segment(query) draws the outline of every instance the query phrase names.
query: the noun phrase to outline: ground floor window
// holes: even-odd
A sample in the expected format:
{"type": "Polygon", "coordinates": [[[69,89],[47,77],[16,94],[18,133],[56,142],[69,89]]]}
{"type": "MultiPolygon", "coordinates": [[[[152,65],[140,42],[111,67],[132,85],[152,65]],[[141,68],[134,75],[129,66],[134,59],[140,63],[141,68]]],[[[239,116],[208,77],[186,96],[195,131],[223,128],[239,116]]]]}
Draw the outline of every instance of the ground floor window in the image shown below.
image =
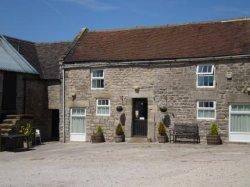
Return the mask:
{"type": "Polygon", "coordinates": [[[216,119],[216,102],[214,101],[198,101],[197,104],[197,119],[201,119],[210,120],[216,119]]]}
{"type": "Polygon", "coordinates": [[[101,116],[110,116],[110,100],[108,99],[97,99],[96,104],[96,115],[101,116]]]}

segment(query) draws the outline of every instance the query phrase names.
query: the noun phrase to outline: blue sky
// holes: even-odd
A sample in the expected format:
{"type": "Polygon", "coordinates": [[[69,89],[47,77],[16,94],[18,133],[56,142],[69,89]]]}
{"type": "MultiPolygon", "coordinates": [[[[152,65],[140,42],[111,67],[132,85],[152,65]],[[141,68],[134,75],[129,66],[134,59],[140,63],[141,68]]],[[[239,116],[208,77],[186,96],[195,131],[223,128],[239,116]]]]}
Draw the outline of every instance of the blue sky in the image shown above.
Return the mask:
{"type": "Polygon", "coordinates": [[[1,0],[0,9],[0,33],[23,39],[34,41],[44,42],[70,40],[84,27],[95,30],[118,28],[125,28],[139,26],[154,26],[170,24],[178,24],[192,22],[226,19],[250,16],[250,0],[1,0]]]}

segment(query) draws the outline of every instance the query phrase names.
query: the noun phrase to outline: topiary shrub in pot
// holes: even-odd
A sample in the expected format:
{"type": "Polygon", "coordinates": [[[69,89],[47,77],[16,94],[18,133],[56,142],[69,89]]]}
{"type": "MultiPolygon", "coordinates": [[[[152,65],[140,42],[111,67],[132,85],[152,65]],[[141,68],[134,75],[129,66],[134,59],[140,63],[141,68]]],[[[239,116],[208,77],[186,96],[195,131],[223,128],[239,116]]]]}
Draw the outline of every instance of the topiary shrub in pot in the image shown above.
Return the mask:
{"type": "Polygon", "coordinates": [[[97,126],[96,132],[93,132],[92,136],[91,134],[91,139],[92,143],[100,143],[105,142],[105,140],[102,128],[100,127],[102,126],[97,126]]]}
{"type": "Polygon", "coordinates": [[[207,144],[210,145],[217,145],[222,144],[222,142],[221,138],[219,134],[219,128],[217,123],[212,123],[211,127],[210,128],[209,135],[208,133],[206,137],[207,139],[207,144]]]}
{"type": "Polygon", "coordinates": [[[125,135],[121,124],[119,123],[116,129],[116,133],[115,140],[116,143],[123,142],[125,141],[125,135]]]}
{"type": "Polygon", "coordinates": [[[158,142],[161,143],[166,143],[168,140],[168,136],[167,135],[165,126],[163,122],[160,122],[158,128],[158,135],[159,133],[158,138],[158,142]]]}
{"type": "Polygon", "coordinates": [[[27,123],[26,125],[22,126],[21,127],[20,133],[22,133],[25,137],[26,149],[29,149],[32,145],[32,139],[34,138],[35,132],[35,131],[31,123],[27,123]]]}

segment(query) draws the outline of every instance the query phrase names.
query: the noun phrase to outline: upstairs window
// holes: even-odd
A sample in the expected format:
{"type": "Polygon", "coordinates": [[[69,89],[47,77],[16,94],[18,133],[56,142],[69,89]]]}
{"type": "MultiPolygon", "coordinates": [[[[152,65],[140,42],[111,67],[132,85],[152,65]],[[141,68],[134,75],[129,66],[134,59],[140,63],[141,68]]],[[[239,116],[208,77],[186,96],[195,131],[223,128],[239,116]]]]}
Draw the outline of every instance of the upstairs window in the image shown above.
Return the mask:
{"type": "Polygon", "coordinates": [[[104,89],[104,71],[102,70],[92,70],[91,75],[91,88],[94,89],[104,89]]]}
{"type": "Polygon", "coordinates": [[[197,119],[207,119],[209,120],[216,119],[216,102],[214,101],[198,101],[197,104],[197,119]]]}
{"type": "Polygon", "coordinates": [[[96,115],[101,116],[110,116],[110,100],[108,99],[97,99],[96,102],[96,115]]]}
{"type": "Polygon", "coordinates": [[[197,76],[197,87],[214,87],[214,65],[208,64],[204,65],[198,65],[197,68],[196,72],[197,76]]]}

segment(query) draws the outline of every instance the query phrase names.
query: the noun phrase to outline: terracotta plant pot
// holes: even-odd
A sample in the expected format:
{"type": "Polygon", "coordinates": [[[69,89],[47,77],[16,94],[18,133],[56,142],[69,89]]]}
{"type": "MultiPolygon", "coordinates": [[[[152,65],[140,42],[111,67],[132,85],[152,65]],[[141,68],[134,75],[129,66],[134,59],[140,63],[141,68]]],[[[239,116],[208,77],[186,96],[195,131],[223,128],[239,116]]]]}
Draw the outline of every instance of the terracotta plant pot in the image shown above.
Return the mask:
{"type": "Polygon", "coordinates": [[[91,136],[91,139],[92,143],[100,143],[105,142],[105,138],[104,138],[103,134],[95,134],[91,136]]]}
{"type": "Polygon", "coordinates": [[[218,145],[222,144],[222,141],[220,135],[208,135],[206,136],[207,140],[207,144],[210,145],[218,145]]]}
{"type": "Polygon", "coordinates": [[[167,107],[163,106],[164,107],[159,107],[160,111],[163,113],[165,113],[167,111],[167,107]]]}
{"type": "Polygon", "coordinates": [[[116,143],[125,142],[125,135],[116,135],[115,137],[115,141],[116,143]]]}
{"type": "Polygon", "coordinates": [[[160,143],[164,143],[168,142],[168,136],[166,135],[163,136],[159,135],[158,138],[158,142],[160,143]]]}
{"type": "Polygon", "coordinates": [[[30,149],[32,146],[32,141],[26,141],[25,140],[24,145],[23,147],[27,149],[30,149]]]}

